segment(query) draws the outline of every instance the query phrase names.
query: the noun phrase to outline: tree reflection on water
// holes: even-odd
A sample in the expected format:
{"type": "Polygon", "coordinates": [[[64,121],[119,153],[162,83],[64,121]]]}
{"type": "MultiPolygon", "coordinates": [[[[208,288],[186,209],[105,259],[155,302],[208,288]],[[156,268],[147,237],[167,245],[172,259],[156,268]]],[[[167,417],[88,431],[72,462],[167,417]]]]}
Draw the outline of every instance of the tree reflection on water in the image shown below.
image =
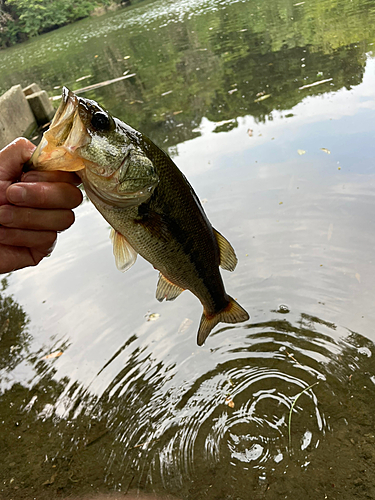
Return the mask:
{"type": "MultiPolygon", "coordinates": [[[[3,327],[0,341],[2,389],[0,400],[1,443],[0,468],[3,473],[2,498],[54,498],[72,495],[81,496],[114,491],[125,492],[131,487],[146,491],[169,492],[187,499],[200,498],[204,489],[208,498],[244,498],[252,490],[254,499],[277,498],[288,490],[299,496],[309,490],[309,473],[301,475],[301,467],[322,476],[322,485],[316,483],[314,492],[307,494],[306,498],[317,498],[332,487],[326,481],[334,481],[342,498],[349,499],[358,485],[371,492],[374,487],[369,465],[373,460],[375,385],[373,381],[375,344],[354,332],[340,331],[337,342],[330,335],[330,331],[338,332],[336,325],[304,313],[294,325],[274,310],[274,320],[249,325],[243,345],[220,346],[214,355],[224,360],[187,387],[173,386],[179,368],[156,361],[144,348],[133,348],[136,337],[130,337],[103,368],[107,368],[123,352],[128,352],[125,364],[100,397],[76,381],[67,378],[55,380],[54,359],[44,359],[45,348],[32,353],[27,314],[7,293],[4,282],[0,298],[0,316],[3,327]],[[293,450],[288,450],[288,433],[287,416],[296,396],[315,380],[320,383],[298,399],[293,412],[293,450]],[[12,375],[24,363],[31,365],[35,375],[28,383],[12,382],[12,375]],[[356,480],[346,485],[344,476],[349,474],[356,480]],[[228,394],[235,403],[233,409],[226,404],[228,394]],[[219,479],[229,472],[231,476],[230,483],[219,479]]],[[[64,352],[70,347],[67,343],[58,347],[64,352]]]]}

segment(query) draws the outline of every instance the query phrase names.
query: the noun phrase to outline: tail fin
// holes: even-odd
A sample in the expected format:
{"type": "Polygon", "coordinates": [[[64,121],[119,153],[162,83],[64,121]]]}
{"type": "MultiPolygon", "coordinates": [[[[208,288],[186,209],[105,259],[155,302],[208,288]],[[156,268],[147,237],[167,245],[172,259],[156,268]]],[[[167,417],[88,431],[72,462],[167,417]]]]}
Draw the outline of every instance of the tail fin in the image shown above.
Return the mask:
{"type": "Polygon", "coordinates": [[[228,297],[229,301],[227,307],[217,314],[213,316],[209,317],[203,312],[198,332],[197,343],[200,347],[205,342],[211,331],[219,322],[230,323],[237,323],[249,320],[249,315],[232,297],[228,297]]]}

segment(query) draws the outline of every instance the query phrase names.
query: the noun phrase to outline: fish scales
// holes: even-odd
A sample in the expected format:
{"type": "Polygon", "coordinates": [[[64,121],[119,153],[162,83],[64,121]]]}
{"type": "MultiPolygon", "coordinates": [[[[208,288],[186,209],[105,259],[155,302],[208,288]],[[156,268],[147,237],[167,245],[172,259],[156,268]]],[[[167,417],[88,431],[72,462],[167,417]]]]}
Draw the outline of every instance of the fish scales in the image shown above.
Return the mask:
{"type": "Polygon", "coordinates": [[[219,270],[220,258],[219,248],[211,226],[191,186],[183,174],[176,169],[171,159],[152,144],[145,148],[159,175],[160,180],[149,201],[125,211],[114,207],[102,206],[100,210],[108,222],[117,230],[124,235],[135,250],[144,258],[150,262],[169,280],[183,289],[188,289],[200,297],[208,314],[213,315],[224,308],[228,302],[219,270]]]}
{"type": "Polygon", "coordinates": [[[117,267],[123,271],[131,267],[139,254],[153,265],[160,273],[156,296],[158,300],[173,300],[184,290],[190,290],[202,302],[203,310],[197,340],[198,345],[202,345],[213,328],[219,322],[235,323],[249,320],[249,315],[225,290],[219,267],[233,271],[237,263],[235,252],[227,240],[211,226],[201,204],[189,182],[170,157],[145,136],[111,115],[94,101],[76,96],[64,87],[62,102],[49,129],[44,135],[30,162],[29,167],[42,170],[60,170],[77,171],[92,202],[112,227],[111,235],[117,267]]]}

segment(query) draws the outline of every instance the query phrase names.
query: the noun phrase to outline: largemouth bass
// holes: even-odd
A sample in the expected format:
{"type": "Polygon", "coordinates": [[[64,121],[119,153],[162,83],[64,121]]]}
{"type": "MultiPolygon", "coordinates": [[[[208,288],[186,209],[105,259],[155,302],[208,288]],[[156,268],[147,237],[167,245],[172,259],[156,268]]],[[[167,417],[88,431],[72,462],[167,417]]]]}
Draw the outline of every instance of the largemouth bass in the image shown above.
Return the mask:
{"type": "Polygon", "coordinates": [[[29,163],[29,167],[39,170],[55,170],[76,171],[81,178],[88,197],[112,227],[111,235],[116,265],[123,272],[131,267],[139,254],[153,265],[160,273],[156,293],[157,300],[173,300],[185,289],[190,290],[202,302],[203,310],[197,338],[198,345],[202,345],[211,331],[219,322],[234,323],[248,321],[249,315],[237,302],[226,293],[218,266],[233,272],[237,262],[235,252],[227,240],[212,227],[192,187],[168,155],[142,134],[111,115],[96,102],[76,95],[64,87],[61,102],[49,129],[43,136],[29,163]]]}

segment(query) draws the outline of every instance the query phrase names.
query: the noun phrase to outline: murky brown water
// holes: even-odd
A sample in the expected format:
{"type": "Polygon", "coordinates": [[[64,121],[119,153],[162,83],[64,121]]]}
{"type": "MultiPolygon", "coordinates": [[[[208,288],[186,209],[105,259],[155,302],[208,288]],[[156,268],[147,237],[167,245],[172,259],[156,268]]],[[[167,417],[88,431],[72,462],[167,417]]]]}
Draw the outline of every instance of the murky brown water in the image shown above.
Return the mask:
{"type": "Polygon", "coordinates": [[[343,500],[375,498],[375,312],[374,286],[375,280],[375,61],[373,57],[375,1],[244,2],[211,0],[202,2],[152,2],[96,19],[86,20],[0,53],[0,88],[35,81],[57,96],[63,83],[74,89],[133,72],[135,77],[86,93],[169,151],[196,190],[213,225],[225,235],[236,249],[239,263],[234,273],[223,272],[226,288],[251,314],[249,323],[233,326],[219,325],[201,349],[195,343],[202,305],[187,291],[174,302],[159,304],[155,298],[157,272],[141,258],[125,275],[117,271],[112,254],[108,225],[87,201],[76,210],[76,225],[61,235],[53,255],[39,266],[4,277],[0,300],[0,499],[93,498],[98,492],[123,494],[131,490],[174,495],[180,499],[245,500],[294,498],[343,500]]]}

